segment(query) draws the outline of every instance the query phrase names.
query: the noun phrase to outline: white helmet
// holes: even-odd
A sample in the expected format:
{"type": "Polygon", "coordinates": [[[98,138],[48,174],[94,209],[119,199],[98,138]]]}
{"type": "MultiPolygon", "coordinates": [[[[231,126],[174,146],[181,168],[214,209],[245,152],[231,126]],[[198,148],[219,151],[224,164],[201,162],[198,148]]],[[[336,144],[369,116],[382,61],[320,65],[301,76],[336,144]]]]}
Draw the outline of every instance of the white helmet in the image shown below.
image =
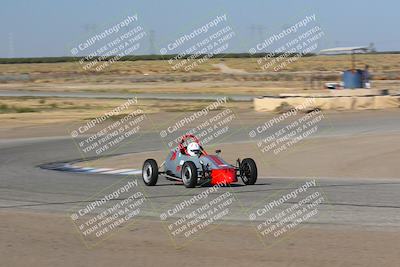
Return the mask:
{"type": "Polygon", "coordinates": [[[190,142],[192,143],[189,143],[187,147],[187,151],[190,156],[196,156],[200,154],[200,148],[199,144],[195,142],[190,142]]]}

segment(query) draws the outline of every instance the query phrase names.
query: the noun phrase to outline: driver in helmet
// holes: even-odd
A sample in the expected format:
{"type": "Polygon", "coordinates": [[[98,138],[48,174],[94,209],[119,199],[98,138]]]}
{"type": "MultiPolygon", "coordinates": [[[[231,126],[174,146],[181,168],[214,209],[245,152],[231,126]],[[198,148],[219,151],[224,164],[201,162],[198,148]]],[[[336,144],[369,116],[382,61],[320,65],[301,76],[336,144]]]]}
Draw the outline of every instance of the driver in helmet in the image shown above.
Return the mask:
{"type": "Polygon", "coordinates": [[[188,144],[187,149],[187,153],[191,156],[199,156],[201,153],[201,149],[199,144],[195,142],[192,142],[188,144]]]}

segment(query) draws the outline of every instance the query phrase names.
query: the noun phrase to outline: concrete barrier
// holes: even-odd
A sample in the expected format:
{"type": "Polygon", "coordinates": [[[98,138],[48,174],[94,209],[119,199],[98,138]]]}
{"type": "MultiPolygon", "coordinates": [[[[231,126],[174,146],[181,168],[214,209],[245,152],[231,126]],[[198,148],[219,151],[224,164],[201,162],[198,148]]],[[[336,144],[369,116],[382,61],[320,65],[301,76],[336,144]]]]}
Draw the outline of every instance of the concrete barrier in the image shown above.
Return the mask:
{"type": "Polygon", "coordinates": [[[400,107],[400,96],[396,95],[397,96],[375,96],[342,96],[320,97],[268,97],[254,98],[253,102],[255,111],[266,111],[270,112],[277,111],[283,111],[295,107],[301,109],[310,110],[318,108],[322,110],[362,110],[375,109],[398,108],[400,107]]]}
{"type": "Polygon", "coordinates": [[[357,89],[353,90],[347,89],[345,90],[326,90],[322,92],[310,93],[282,93],[278,95],[281,97],[320,97],[345,96],[374,96],[383,95],[384,91],[388,91],[389,90],[379,89],[357,89]]]}
{"type": "Polygon", "coordinates": [[[357,110],[361,110],[374,109],[375,105],[375,97],[371,97],[367,96],[369,97],[353,97],[353,101],[354,101],[353,105],[354,105],[352,109],[357,110]]]}
{"type": "Polygon", "coordinates": [[[375,96],[374,99],[374,109],[397,108],[399,108],[400,106],[400,96],[375,96]]]}
{"type": "Polygon", "coordinates": [[[330,109],[337,110],[349,110],[353,109],[354,103],[354,98],[352,97],[333,97],[333,101],[331,101],[331,105],[330,109]]]}

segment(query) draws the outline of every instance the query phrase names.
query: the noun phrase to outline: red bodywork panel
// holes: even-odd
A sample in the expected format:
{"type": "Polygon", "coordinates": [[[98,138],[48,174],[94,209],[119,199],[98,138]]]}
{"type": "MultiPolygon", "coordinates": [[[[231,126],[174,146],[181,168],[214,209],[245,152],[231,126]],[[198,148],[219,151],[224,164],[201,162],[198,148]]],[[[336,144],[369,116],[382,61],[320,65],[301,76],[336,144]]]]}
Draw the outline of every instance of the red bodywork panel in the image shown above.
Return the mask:
{"type": "Polygon", "coordinates": [[[211,170],[211,185],[214,185],[223,183],[230,184],[238,181],[236,175],[236,170],[233,168],[225,168],[223,169],[215,169],[211,170]]]}
{"type": "Polygon", "coordinates": [[[170,159],[172,161],[176,159],[177,151],[174,151],[170,159]]]}

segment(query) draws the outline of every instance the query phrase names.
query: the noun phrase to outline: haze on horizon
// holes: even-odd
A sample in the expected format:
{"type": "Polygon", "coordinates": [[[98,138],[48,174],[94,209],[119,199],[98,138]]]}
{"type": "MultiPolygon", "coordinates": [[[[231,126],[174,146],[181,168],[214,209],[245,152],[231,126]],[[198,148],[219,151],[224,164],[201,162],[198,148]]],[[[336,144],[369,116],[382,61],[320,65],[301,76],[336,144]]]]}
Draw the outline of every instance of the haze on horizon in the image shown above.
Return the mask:
{"type": "Polygon", "coordinates": [[[0,37],[0,58],[11,57],[36,57],[71,56],[70,49],[88,38],[119,22],[129,15],[137,14],[140,23],[148,34],[137,54],[159,54],[162,47],[197,27],[206,23],[216,16],[226,14],[230,25],[237,35],[231,42],[227,52],[245,52],[272,34],[279,32],[307,16],[316,14],[316,22],[323,30],[325,34],[320,49],[341,46],[356,46],[374,44],[378,51],[400,51],[400,41],[398,12],[400,5],[398,1],[391,0],[367,2],[358,0],[348,1],[341,0],[337,1],[291,1],[287,0],[277,1],[252,0],[246,1],[213,0],[195,1],[162,1],[148,0],[136,1],[120,0],[111,2],[103,0],[98,1],[90,0],[84,2],[75,0],[63,1],[40,0],[36,1],[20,0],[4,0],[0,12],[0,37]]]}

